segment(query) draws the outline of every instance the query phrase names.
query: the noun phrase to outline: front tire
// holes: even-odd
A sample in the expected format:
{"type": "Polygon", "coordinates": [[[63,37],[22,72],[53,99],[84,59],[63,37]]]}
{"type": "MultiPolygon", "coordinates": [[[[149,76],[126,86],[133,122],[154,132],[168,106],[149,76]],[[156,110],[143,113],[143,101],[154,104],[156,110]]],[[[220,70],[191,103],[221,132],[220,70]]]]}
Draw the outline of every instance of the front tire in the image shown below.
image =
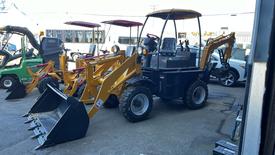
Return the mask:
{"type": "Polygon", "coordinates": [[[13,87],[16,83],[17,82],[19,81],[15,78],[11,76],[5,76],[1,79],[0,84],[1,88],[8,89],[13,87]]]}
{"type": "Polygon", "coordinates": [[[206,101],[208,96],[208,89],[206,83],[200,80],[198,80],[189,86],[189,87],[186,93],[185,99],[185,103],[189,109],[199,109],[205,106],[206,101]]]}
{"type": "Polygon", "coordinates": [[[46,77],[44,78],[40,81],[38,85],[38,89],[41,94],[47,89],[47,84],[49,84],[54,87],[58,89],[59,89],[59,85],[58,81],[54,79],[51,77],[46,77]]]}
{"type": "Polygon", "coordinates": [[[119,108],[125,118],[131,122],[136,122],[141,121],[147,119],[149,115],[152,110],[153,104],[153,99],[151,91],[148,88],[140,86],[130,86],[126,88],[125,88],[119,100],[120,101],[119,108]]]}

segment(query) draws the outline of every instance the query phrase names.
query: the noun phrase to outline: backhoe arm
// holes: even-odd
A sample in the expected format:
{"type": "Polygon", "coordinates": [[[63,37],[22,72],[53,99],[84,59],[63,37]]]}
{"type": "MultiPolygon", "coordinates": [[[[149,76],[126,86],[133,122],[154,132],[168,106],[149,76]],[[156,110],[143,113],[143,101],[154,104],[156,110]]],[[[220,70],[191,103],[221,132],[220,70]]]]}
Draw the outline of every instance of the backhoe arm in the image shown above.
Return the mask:
{"type": "Polygon", "coordinates": [[[200,63],[200,69],[203,70],[204,70],[206,66],[209,59],[209,57],[213,52],[215,49],[222,45],[227,44],[224,55],[224,60],[227,61],[231,56],[232,52],[232,48],[235,41],[235,33],[233,32],[229,34],[224,36],[223,35],[219,36],[208,42],[208,44],[204,47],[203,52],[203,54],[200,63]]]}

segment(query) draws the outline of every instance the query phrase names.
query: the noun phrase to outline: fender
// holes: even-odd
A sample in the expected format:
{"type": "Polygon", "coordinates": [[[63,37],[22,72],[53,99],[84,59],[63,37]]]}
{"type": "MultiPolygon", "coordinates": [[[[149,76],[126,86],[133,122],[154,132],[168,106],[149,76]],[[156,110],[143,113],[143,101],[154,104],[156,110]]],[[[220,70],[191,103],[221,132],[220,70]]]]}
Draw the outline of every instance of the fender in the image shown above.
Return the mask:
{"type": "Polygon", "coordinates": [[[135,86],[139,85],[144,86],[150,89],[153,94],[157,91],[157,87],[156,83],[149,79],[149,78],[142,76],[136,76],[134,77],[133,77],[130,79],[126,81],[126,87],[131,86],[135,86]]]}

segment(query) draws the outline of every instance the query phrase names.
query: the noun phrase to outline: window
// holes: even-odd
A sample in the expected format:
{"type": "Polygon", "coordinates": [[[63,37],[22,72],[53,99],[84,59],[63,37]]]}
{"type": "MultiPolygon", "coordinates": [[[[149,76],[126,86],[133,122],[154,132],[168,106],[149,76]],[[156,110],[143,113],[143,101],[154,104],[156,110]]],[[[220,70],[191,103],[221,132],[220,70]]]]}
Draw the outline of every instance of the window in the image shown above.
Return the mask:
{"type": "Polygon", "coordinates": [[[85,37],[83,31],[76,31],[75,43],[76,42],[85,42],[85,37]]]}
{"type": "Polygon", "coordinates": [[[94,40],[93,32],[91,31],[86,31],[85,34],[86,35],[85,40],[86,38],[85,42],[92,43],[94,42],[93,38],[94,40]]]}
{"type": "Polygon", "coordinates": [[[56,37],[60,39],[60,40],[64,40],[63,37],[63,35],[62,30],[56,30],[56,37]]]}
{"type": "MultiPolygon", "coordinates": [[[[130,43],[134,45],[135,44],[137,44],[138,39],[135,37],[131,37],[131,43],[130,41],[130,37],[124,37],[120,36],[118,39],[118,42],[121,44],[130,44],[130,43]]],[[[142,42],[144,38],[142,38],[141,40],[142,42]]]]}
{"type": "Polygon", "coordinates": [[[94,31],[90,30],[46,30],[46,36],[49,37],[53,37],[61,39],[63,42],[68,43],[97,43],[98,40],[98,43],[104,43],[105,41],[105,31],[103,30],[94,31]]]}
{"type": "Polygon", "coordinates": [[[71,30],[65,30],[65,35],[64,33],[65,38],[65,42],[70,42],[68,43],[73,42],[73,34],[71,30]]]}

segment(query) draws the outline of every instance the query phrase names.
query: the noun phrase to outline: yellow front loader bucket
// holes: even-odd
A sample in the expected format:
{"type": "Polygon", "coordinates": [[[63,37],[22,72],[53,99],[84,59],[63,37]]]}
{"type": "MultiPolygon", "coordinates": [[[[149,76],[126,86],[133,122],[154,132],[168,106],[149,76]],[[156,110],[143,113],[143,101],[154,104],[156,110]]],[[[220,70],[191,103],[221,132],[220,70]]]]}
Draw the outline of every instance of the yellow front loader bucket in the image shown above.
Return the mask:
{"type": "Polygon", "coordinates": [[[85,136],[89,125],[89,118],[87,114],[86,110],[83,104],[79,102],[73,97],[68,97],[59,90],[47,84],[47,90],[41,95],[28,113],[23,116],[27,117],[27,121],[25,122],[30,124],[29,130],[33,130],[34,134],[33,138],[38,140],[39,144],[35,149],[38,149],[55,145],[61,143],[81,138],[85,136]]]}

